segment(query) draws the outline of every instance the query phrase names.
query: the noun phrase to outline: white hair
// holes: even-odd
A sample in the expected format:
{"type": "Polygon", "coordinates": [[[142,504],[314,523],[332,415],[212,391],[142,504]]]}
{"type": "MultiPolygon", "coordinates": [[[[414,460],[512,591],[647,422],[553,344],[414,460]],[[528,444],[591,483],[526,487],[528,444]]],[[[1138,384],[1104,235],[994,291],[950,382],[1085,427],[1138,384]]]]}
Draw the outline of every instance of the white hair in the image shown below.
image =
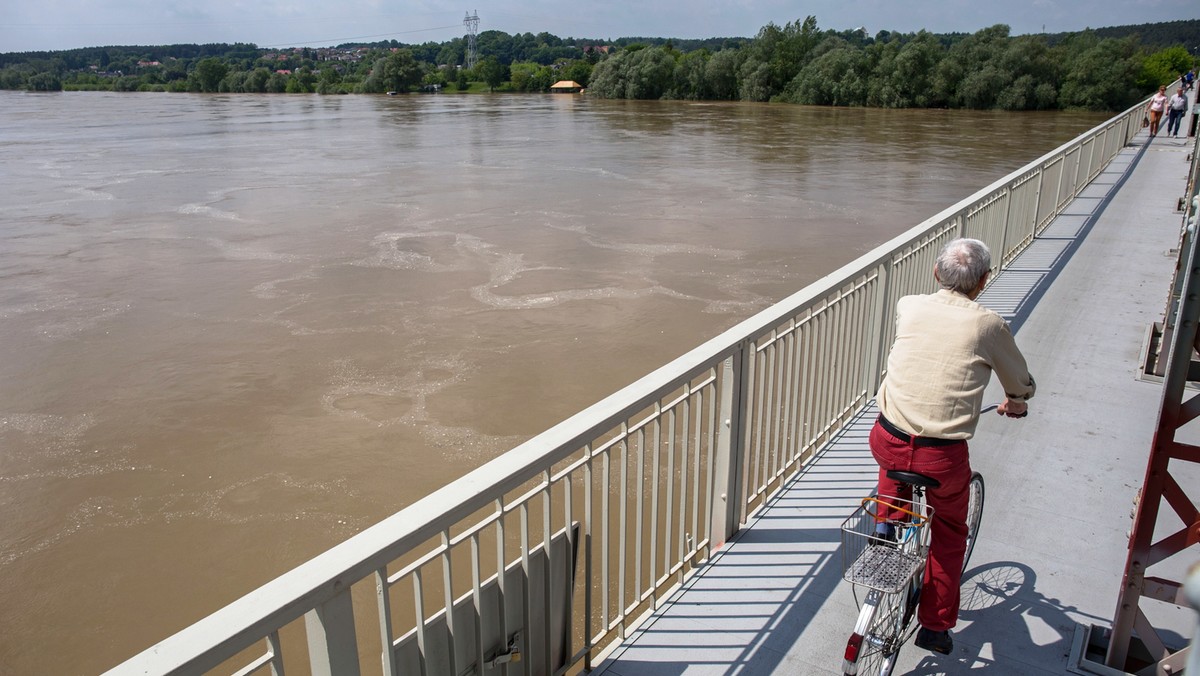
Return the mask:
{"type": "Polygon", "coordinates": [[[942,288],[968,294],[974,291],[991,267],[991,254],[986,244],[980,240],[963,238],[953,240],[945,245],[937,257],[936,264],[937,277],[942,288]]]}

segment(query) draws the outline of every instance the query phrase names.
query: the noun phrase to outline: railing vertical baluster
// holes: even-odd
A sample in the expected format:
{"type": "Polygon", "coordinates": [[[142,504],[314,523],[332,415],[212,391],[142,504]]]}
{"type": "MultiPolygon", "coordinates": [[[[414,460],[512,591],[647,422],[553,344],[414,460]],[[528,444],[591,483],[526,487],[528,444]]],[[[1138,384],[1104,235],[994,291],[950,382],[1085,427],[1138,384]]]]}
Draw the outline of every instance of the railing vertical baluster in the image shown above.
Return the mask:
{"type": "Polygon", "coordinates": [[[771,366],[774,349],[775,330],[768,336],[763,339],[769,342],[763,350],[757,350],[753,353],[757,382],[754,391],[753,406],[755,422],[752,429],[753,435],[752,443],[746,446],[755,461],[755,480],[754,493],[746,496],[761,494],[770,472],[769,459],[769,440],[765,431],[769,423],[766,418],[770,403],[772,373],[771,366]]]}
{"type": "Polygon", "coordinates": [[[648,587],[652,600],[652,607],[657,607],[657,555],[659,539],[658,528],[659,519],[660,495],[662,436],[662,431],[660,423],[662,413],[660,401],[655,401],[652,428],[652,449],[648,449],[650,460],[653,466],[652,472],[651,504],[649,521],[650,533],[650,551],[648,559],[648,587]]]}
{"type": "Polygon", "coordinates": [[[285,676],[281,643],[278,631],[273,631],[268,634],[266,638],[271,656],[270,664],[271,672],[271,676],[285,676]]]}
{"type": "Polygon", "coordinates": [[[770,362],[771,379],[768,386],[771,392],[769,398],[771,403],[768,413],[771,420],[769,438],[769,449],[771,457],[771,469],[768,479],[768,484],[773,484],[783,471],[781,429],[781,409],[783,404],[784,378],[784,364],[786,360],[787,336],[777,338],[772,347],[770,362]]]}
{"type": "Polygon", "coordinates": [[[673,539],[674,513],[675,453],[676,426],[677,420],[676,410],[673,406],[668,412],[667,419],[667,455],[666,487],[663,544],[663,579],[667,578],[672,567],[673,539]]]}
{"type": "Polygon", "coordinates": [[[635,507],[634,540],[634,593],[633,598],[635,607],[642,597],[642,578],[644,527],[644,499],[646,487],[644,470],[646,438],[644,425],[638,429],[637,438],[637,465],[635,507]]]}
{"type": "Polygon", "coordinates": [[[421,676],[428,676],[427,651],[427,642],[425,622],[423,585],[421,569],[417,568],[412,574],[414,589],[414,604],[418,653],[419,670],[421,676]]]}
{"type": "Polygon", "coordinates": [[[617,618],[619,622],[619,638],[624,639],[626,627],[625,619],[626,597],[626,582],[628,566],[627,549],[627,513],[629,474],[629,447],[627,429],[627,425],[622,422],[622,429],[625,434],[620,444],[621,452],[621,493],[618,505],[619,519],[617,572],[618,578],[617,618]]]}
{"type": "MultiPolygon", "coordinates": [[[[602,461],[602,482],[600,526],[601,558],[601,626],[606,633],[610,625],[610,590],[611,586],[610,567],[610,523],[611,519],[610,496],[612,488],[611,465],[612,447],[604,450],[602,461]]],[[[621,438],[625,438],[625,423],[621,424],[621,438]]]]}
{"type": "Polygon", "coordinates": [[[831,310],[831,317],[833,337],[831,344],[831,358],[826,364],[831,372],[832,386],[830,394],[831,415],[829,421],[839,421],[843,418],[845,405],[844,388],[846,377],[845,369],[840,366],[844,364],[846,341],[845,337],[846,307],[846,296],[844,292],[839,292],[831,310]]]}
{"type": "MultiPolygon", "coordinates": [[[[875,327],[883,318],[881,311],[877,310],[877,300],[882,292],[882,280],[877,268],[874,272],[868,271],[870,282],[861,300],[862,321],[860,327],[859,345],[860,363],[866,365],[869,370],[874,366],[875,327]]],[[[875,393],[872,388],[875,377],[871,370],[860,372],[860,387],[866,399],[872,398],[875,393]]]]}
{"type": "MultiPolygon", "coordinates": [[[[593,668],[591,657],[593,646],[593,617],[595,610],[593,586],[592,582],[594,573],[593,554],[593,543],[594,515],[593,504],[594,458],[593,449],[590,443],[587,447],[587,460],[584,467],[584,517],[581,535],[584,543],[584,625],[583,648],[584,672],[590,672],[593,668]]],[[[607,476],[603,486],[604,503],[601,511],[603,520],[607,522],[607,476]]],[[[607,585],[607,566],[605,560],[602,584],[607,585]]],[[[602,469],[606,475],[608,467],[606,449],[602,469]]],[[[607,552],[606,545],[603,550],[607,552]]]]}
{"type": "Polygon", "coordinates": [[[381,654],[382,668],[384,676],[398,676],[393,643],[391,614],[390,591],[387,569],[385,567],[376,570],[374,574],[375,578],[381,643],[381,654]]]}
{"type": "MultiPolygon", "coordinates": [[[[708,450],[707,454],[705,488],[706,511],[711,518],[702,523],[706,530],[706,537],[709,541],[707,554],[710,558],[719,544],[714,527],[716,523],[725,524],[723,515],[721,521],[716,521],[716,515],[725,507],[716,503],[717,479],[715,473],[717,458],[720,452],[718,439],[724,426],[717,405],[720,398],[718,389],[720,381],[716,368],[713,369],[714,381],[708,401],[707,427],[705,434],[708,450]]],[[[722,480],[728,480],[727,474],[722,480]]],[[[724,363],[720,368],[724,371],[724,363]]],[[[727,383],[728,388],[733,386],[727,383]]]]}
{"type": "Polygon", "coordinates": [[[794,328],[792,332],[791,352],[792,356],[788,378],[792,382],[789,409],[789,423],[787,434],[791,440],[790,447],[790,456],[798,460],[804,456],[805,446],[803,428],[803,388],[804,376],[803,365],[804,353],[803,326],[797,318],[793,317],[794,328]]]}
{"type": "Polygon", "coordinates": [[[791,330],[788,335],[786,345],[787,350],[782,376],[784,385],[783,402],[781,413],[781,439],[782,455],[785,466],[797,456],[795,433],[796,404],[798,385],[795,369],[797,358],[798,336],[798,328],[796,318],[792,317],[789,323],[791,330]]]}
{"type": "MultiPolygon", "coordinates": [[[[688,552],[686,531],[688,495],[689,487],[688,479],[689,471],[689,439],[691,419],[690,411],[694,394],[691,389],[690,383],[684,385],[684,399],[682,403],[682,411],[680,431],[681,442],[678,517],[677,553],[675,557],[679,563],[683,563],[688,552]]],[[[684,568],[681,564],[679,580],[682,582],[685,576],[684,568]]]]}
{"type": "Polygon", "coordinates": [[[869,290],[865,281],[861,286],[856,283],[847,300],[847,315],[845,363],[842,368],[845,372],[845,401],[844,408],[849,414],[858,401],[858,395],[861,385],[861,372],[849,366],[862,363],[862,353],[860,347],[861,333],[865,317],[861,311],[863,304],[863,295],[869,290]]]}
{"type": "Polygon", "coordinates": [[[892,258],[888,257],[883,259],[876,269],[875,307],[871,310],[870,329],[870,343],[871,351],[868,357],[870,365],[869,378],[866,382],[866,394],[874,397],[883,381],[883,371],[887,366],[888,349],[893,348],[887,343],[888,328],[894,311],[887,300],[892,296],[892,258]]]}
{"type": "MultiPolygon", "coordinates": [[[[692,502],[691,507],[691,532],[695,546],[688,549],[699,550],[698,543],[702,540],[699,528],[699,500],[702,487],[701,483],[702,473],[700,464],[701,460],[702,433],[703,431],[706,394],[711,386],[706,384],[697,391],[696,412],[693,435],[693,473],[691,493],[692,502]]],[[[707,455],[711,457],[711,444],[707,455]]],[[[711,368],[708,373],[713,373],[711,368]]]]}
{"type": "MultiPolygon", "coordinates": [[[[573,504],[573,476],[567,476],[563,478],[564,500],[564,523],[566,543],[566,579],[568,583],[565,593],[564,603],[566,608],[566,644],[564,648],[564,657],[568,662],[574,653],[574,611],[575,607],[574,598],[574,571],[572,558],[578,550],[578,544],[575,530],[572,526],[574,521],[573,504]]],[[[586,444],[583,449],[586,458],[583,470],[585,475],[588,475],[591,455],[591,444],[586,444]]]]}
{"type": "MultiPolygon", "coordinates": [[[[501,645],[506,645],[510,634],[507,618],[507,605],[506,542],[505,512],[504,497],[500,496],[494,502],[494,507],[497,518],[495,523],[496,541],[497,598],[498,596],[497,611],[498,617],[495,619],[500,630],[501,645]]],[[[502,664],[502,676],[509,676],[509,664],[502,664]]]]}
{"type": "Polygon", "coordinates": [[[817,445],[821,445],[827,420],[828,406],[828,357],[827,312],[828,306],[827,301],[821,305],[817,315],[812,319],[814,338],[814,355],[817,367],[814,374],[815,388],[814,402],[815,406],[814,425],[815,441],[817,445]]]}
{"type": "Polygon", "coordinates": [[[454,674],[458,673],[456,658],[457,646],[456,642],[457,638],[453,605],[453,581],[451,555],[451,542],[449,530],[443,530],[441,536],[443,551],[441,556],[443,573],[443,597],[445,612],[447,647],[448,658],[450,667],[450,673],[454,674]]]}
{"type": "MultiPolygon", "coordinates": [[[[522,586],[524,592],[521,599],[521,611],[520,650],[522,654],[532,657],[532,630],[531,619],[532,611],[532,589],[529,526],[529,501],[522,501],[519,508],[520,522],[520,565],[522,573],[522,586]]],[[[532,669],[522,669],[527,672],[532,669]]]]}
{"type": "Polygon", "coordinates": [[[553,533],[551,520],[552,494],[551,472],[548,470],[543,473],[543,481],[545,486],[541,493],[542,508],[542,540],[545,557],[545,568],[543,576],[543,601],[542,605],[543,645],[543,656],[545,668],[545,673],[553,673],[551,653],[552,642],[551,637],[551,582],[554,560],[554,554],[552,550],[552,537],[553,533]]]}
{"type": "Polygon", "coordinates": [[[1015,252],[1009,237],[1010,231],[1010,224],[1012,220],[1013,194],[1013,188],[1011,183],[1005,186],[1004,195],[1004,218],[1002,226],[1000,261],[1001,270],[1005,269],[1006,263],[1010,263],[1010,258],[1015,252]]]}
{"type": "Polygon", "coordinates": [[[482,589],[481,554],[480,535],[477,531],[471,535],[472,589],[472,596],[474,608],[474,632],[475,640],[474,650],[475,674],[483,674],[485,657],[484,634],[485,623],[482,611],[483,606],[482,589]]]}
{"type": "Polygon", "coordinates": [[[801,419],[803,446],[806,450],[813,444],[816,427],[815,421],[816,415],[816,400],[818,396],[816,389],[816,373],[819,367],[816,361],[815,348],[815,320],[810,309],[802,326],[801,334],[803,354],[802,370],[803,382],[801,419]]]}

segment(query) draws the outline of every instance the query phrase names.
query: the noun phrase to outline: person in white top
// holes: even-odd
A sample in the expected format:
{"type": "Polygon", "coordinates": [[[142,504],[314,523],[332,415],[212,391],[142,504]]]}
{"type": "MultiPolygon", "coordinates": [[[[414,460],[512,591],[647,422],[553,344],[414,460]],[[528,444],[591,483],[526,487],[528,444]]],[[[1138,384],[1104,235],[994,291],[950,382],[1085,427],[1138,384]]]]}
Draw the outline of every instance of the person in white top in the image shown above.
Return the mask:
{"type": "Polygon", "coordinates": [[[1166,105],[1168,99],[1165,93],[1166,86],[1160,86],[1156,94],[1151,97],[1147,111],[1150,123],[1149,128],[1149,135],[1152,140],[1157,134],[1166,105]]]}

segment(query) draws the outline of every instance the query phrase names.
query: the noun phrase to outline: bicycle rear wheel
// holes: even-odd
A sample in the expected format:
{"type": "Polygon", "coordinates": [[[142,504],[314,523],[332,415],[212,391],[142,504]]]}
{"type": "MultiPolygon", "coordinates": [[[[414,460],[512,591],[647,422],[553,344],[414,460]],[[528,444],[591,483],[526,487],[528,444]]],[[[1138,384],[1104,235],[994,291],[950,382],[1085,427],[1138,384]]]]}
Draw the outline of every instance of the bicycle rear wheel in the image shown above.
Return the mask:
{"type": "Polygon", "coordinates": [[[968,528],[966,547],[963,562],[963,571],[965,572],[977,539],[983,513],[984,495],[984,482],[980,472],[974,472],[970,480],[969,489],[968,511],[966,520],[968,528]]]}
{"type": "Polygon", "coordinates": [[[903,642],[902,632],[904,615],[903,600],[904,593],[889,594],[871,590],[864,602],[853,632],[847,644],[843,666],[844,676],[891,676],[899,649],[903,642]]]}

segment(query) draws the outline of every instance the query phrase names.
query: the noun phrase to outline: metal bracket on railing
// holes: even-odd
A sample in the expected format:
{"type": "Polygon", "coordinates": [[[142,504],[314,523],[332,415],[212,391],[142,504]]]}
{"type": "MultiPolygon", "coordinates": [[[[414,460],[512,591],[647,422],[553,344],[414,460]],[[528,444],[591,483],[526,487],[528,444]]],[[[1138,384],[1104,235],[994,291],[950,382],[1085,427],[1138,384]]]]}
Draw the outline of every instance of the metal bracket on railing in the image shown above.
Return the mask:
{"type": "Polygon", "coordinates": [[[520,631],[512,635],[505,651],[494,654],[483,664],[486,669],[495,669],[498,665],[521,661],[521,652],[518,644],[521,637],[520,631]]]}

